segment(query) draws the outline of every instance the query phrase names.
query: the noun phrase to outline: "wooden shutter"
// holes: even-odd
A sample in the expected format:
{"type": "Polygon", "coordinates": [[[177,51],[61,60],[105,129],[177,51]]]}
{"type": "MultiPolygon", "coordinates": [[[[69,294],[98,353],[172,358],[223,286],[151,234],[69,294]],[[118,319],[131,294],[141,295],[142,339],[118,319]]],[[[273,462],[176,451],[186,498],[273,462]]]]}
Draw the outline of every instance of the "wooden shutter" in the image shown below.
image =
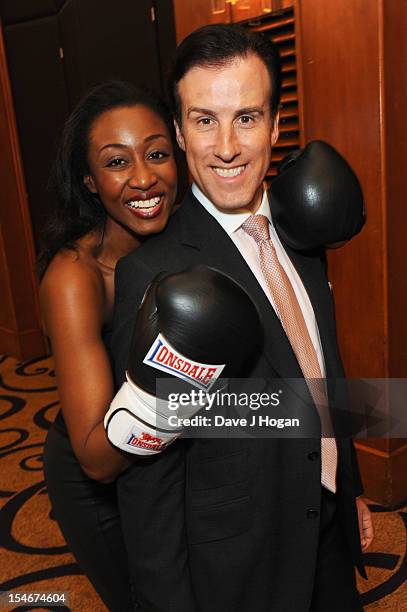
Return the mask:
{"type": "Polygon", "coordinates": [[[282,83],[280,113],[280,136],[274,148],[269,175],[274,176],[277,172],[277,165],[289,152],[302,146],[302,126],[299,99],[299,91],[295,27],[294,7],[285,10],[272,12],[256,21],[248,21],[245,25],[254,31],[266,33],[279,48],[282,65],[282,83]]]}

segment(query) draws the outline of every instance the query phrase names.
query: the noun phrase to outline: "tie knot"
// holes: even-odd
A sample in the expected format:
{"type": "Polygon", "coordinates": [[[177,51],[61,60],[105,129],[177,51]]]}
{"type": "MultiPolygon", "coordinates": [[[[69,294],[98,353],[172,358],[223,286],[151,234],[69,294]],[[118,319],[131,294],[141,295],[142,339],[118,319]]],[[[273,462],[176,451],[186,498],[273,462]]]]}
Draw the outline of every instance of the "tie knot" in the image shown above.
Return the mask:
{"type": "Polygon", "coordinates": [[[269,222],[266,216],[258,214],[260,215],[251,215],[241,226],[244,231],[249,235],[258,243],[264,240],[270,240],[269,227],[269,222]]]}

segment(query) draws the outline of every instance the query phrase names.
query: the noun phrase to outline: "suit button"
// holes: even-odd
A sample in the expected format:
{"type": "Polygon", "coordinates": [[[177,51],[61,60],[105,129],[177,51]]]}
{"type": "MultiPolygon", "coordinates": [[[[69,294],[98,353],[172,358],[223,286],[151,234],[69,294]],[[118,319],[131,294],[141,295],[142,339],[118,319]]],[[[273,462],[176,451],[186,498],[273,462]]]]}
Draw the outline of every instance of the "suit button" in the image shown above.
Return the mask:
{"type": "Polygon", "coordinates": [[[308,454],[308,458],[310,461],[314,461],[318,459],[320,454],[318,451],[313,451],[308,454]]]}
{"type": "Polygon", "coordinates": [[[318,517],[319,513],[317,510],[313,509],[308,509],[306,513],[307,517],[307,518],[311,518],[314,519],[318,517]]]}

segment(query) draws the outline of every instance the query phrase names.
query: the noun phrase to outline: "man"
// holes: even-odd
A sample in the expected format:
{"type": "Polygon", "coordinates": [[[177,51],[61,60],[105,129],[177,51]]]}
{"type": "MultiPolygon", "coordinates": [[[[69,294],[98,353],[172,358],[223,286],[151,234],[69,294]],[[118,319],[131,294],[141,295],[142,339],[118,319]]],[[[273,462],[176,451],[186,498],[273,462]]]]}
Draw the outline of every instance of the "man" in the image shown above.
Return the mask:
{"type": "MultiPolygon", "coordinates": [[[[329,440],[330,444],[313,439],[179,440],[155,458],[139,460],[119,480],[118,489],[130,567],[141,611],[214,612],[361,611],[356,591],[353,564],[363,573],[355,499],[362,491],[353,445],[347,440],[329,440]]],[[[264,348],[249,376],[272,379],[306,378],[314,400],[313,379],[344,377],[337,346],[332,299],[326,275],[324,256],[320,251],[301,255],[282,243],[273,225],[263,181],[270,164],[272,147],[278,138],[278,111],[280,80],[278,57],[273,45],[265,38],[234,26],[219,25],[202,28],[188,37],[177,50],[173,75],[173,90],[178,144],[185,152],[194,184],[166,230],[118,264],[116,306],[113,348],[119,382],[123,380],[128,357],[132,323],[146,287],[160,271],[177,272],[194,263],[206,264],[228,274],[247,290],[261,314],[265,335],[264,348]],[[264,230],[268,238],[258,238],[264,230]]],[[[368,518],[367,508],[360,500],[361,516],[368,518]]],[[[371,539],[370,522],[363,537],[371,539]]]]}

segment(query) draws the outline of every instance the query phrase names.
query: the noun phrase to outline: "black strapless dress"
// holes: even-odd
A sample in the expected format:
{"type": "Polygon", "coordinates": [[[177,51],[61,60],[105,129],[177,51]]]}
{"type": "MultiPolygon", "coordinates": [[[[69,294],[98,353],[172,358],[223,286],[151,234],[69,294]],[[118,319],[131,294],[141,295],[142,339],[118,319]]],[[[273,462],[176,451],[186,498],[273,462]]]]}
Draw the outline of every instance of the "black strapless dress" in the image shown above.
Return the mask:
{"type": "MultiPolygon", "coordinates": [[[[63,417],[60,411],[48,433],[44,450],[44,468],[48,491],[54,513],[70,550],[109,610],[113,612],[129,612],[135,609],[132,599],[126,552],[123,539],[117,499],[116,482],[109,484],[103,484],[89,478],[83,471],[73,451],[63,417]]],[[[104,333],[103,340],[109,348],[109,333],[104,333]]]]}

